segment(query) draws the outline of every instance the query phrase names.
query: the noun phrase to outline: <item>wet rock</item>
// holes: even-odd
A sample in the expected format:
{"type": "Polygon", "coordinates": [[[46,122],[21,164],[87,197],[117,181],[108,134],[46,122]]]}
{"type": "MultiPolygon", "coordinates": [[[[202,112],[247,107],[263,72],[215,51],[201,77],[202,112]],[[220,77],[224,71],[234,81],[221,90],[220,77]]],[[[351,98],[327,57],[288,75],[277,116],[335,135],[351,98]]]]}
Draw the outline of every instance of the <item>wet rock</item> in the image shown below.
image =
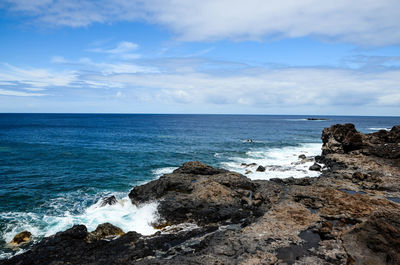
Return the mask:
{"type": "Polygon", "coordinates": [[[316,163],[313,164],[313,165],[309,167],[309,170],[316,171],[320,171],[322,167],[318,164],[316,163]]]}
{"type": "Polygon", "coordinates": [[[107,197],[103,198],[101,203],[101,207],[103,207],[107,205],[113,205],[117,203],[118,202],[115,196],[114,195],[107,197]]]}
{"type": "Polygon", "coordinates": [[[13,239],[9,242],[9,246],[12,247],[20,247],[28,243],[32,240],[32,234],[28,231],[24,231],[15,235],[13,239]]]}
{"type": "Polygon", "coordinates": [[[306,155],[302,154],[301,154],[297,157],[302,160],[303,160],[307,158],[306,155]]]}
{"type": "Polygon", "coordinates": [[[97,240],[111,238],[116,236],[120,236],[124,234],[125,234],[123,230],[109,223],[104,223],[97,226],[96,230],[95,230],[89,234],[92,236],[90,237],[92,240],[95,239],[97,240]]]}
{"type": "Polygon", "coordinates": [[[257,166],[259,167],[255,170],[258,172],[265,172],[266,168],[265,167],[260,165],[261,166],[257,166]]]}

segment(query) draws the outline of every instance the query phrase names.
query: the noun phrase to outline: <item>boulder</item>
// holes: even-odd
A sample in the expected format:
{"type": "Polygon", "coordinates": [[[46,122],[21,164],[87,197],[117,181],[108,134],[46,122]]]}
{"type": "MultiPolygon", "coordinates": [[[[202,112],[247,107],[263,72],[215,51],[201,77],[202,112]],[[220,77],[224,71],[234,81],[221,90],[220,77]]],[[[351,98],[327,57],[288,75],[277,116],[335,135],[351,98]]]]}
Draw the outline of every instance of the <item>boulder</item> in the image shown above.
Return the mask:
{"type": "Polygon", "coordinates": [[[118,202],[115,196],[113,195],[108,197],[102,198],[101,207],[103,207],[107,205],[113,205],[117,203],[118,202]]]}
{"type": "Polygon", "coordinates": [[[20,247],[28,243],[32,240],[32,234],[28,231],[24,231],[15,235],[13,239],[9,242],[9,245],[12,247],[20,247]]]}
{"type": "Polygon", "coordinates": [[[97,240],[110,238],[111,237],[120,236],[124,234],[125,234],[123,230],[109,223],[104,223],[99,225],[98,225],[96,229],[92,232],[91,233],[92,239],[97,239],[97,240]]]}
{"type": "Polygon", "coordinates": [[[261,172],[265,172],[266,168],[265,167],[260,165],[259,167],[258,165],[258,169],[257,167],[256,171],[261,172]]]}
{"type": "Polygon", "coordinates": [[[305,154],[301,154],[297,157],[302,160],[303,160],[307,158],[305,154]]]}
{"type": "Polygon", "coordinates": [[[309,170],[314,171],[320,171],[321,170],[321,166],[319,164],[315,163],[313,165],[309,167],[309,170]]]}

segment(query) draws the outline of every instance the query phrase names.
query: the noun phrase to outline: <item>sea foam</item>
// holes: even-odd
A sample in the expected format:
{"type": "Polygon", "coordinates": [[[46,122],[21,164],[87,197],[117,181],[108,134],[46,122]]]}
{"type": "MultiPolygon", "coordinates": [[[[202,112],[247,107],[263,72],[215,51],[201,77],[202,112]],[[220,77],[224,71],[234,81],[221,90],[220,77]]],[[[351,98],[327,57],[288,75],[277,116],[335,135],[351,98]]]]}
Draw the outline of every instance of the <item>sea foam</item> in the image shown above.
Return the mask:
{"type": "MultiPolygon", "coordinates": [[[[152,223],[157,219],[157,202],[149,203],[140,207],[134,206],[128,196],[118,200],[117,204],[111,205],[101,206],[101,200],[87,208],[80,214],[72,214],[67,210],[61,215],[52,215],[50,214],[40,215],[36,213],[22,212],[16,212],[0,213],[0,218],[9,221],[5,229],[1,233],[2,240],[9,242],[18,233],[22,231],[27,230],[31,232],[36,240],[46,236],[52,235],[60,231],[66,230],[76,224],[83,224],[91,231],[95,230],[98,225],[103,223],[108,222],[119,227],[126,232],[131,231],[135,231],[143,235],[149,235],[154,234],[157,230],[153,228],[152,223]]],[[[0,253],[0,258],[10,257],[11,253],[0,253]]]]}
{"type": "Polygon", "coordinates": [[[384,130],[389,131],[392,129],[388,128],[382,128],[370,127],[372,128],[368,128],[368,130],[375,131],[384,130]]]}
{"type": "Polygon", "coordinates": [[[293,178],[312,177],[316,177],[320,175],[320,172],[314,171],[310,171],[309,167],[315,162],[311,161],[302,163],[298,157],[301,154],[311,157],[321,154],[321,143],[309,143],[294,147],[273,148],[267,149],[253,149],[247,152],[245,157],[231,157],[228,162],[221,163],[223,168],[245,174],[248,170],[252,172],[245,175],[251,179],[261,179],[282,178],[295,177],[293,178]],[[257,172],[256,170],[259,165],[265,166],[266,170],[265,172],[257,172]],[[253,163],[257,164],[253,166],[242,166],[242,163],[250,164],[253,163]]]}
{"type": "Polygon", "coordinates": [[[152,170],[153,175],[158,178],[159,177],[165,174],[171,173],[176,169],[178,168],[176,167],[162,167],[164,168],[159,168],[152,170]]]}

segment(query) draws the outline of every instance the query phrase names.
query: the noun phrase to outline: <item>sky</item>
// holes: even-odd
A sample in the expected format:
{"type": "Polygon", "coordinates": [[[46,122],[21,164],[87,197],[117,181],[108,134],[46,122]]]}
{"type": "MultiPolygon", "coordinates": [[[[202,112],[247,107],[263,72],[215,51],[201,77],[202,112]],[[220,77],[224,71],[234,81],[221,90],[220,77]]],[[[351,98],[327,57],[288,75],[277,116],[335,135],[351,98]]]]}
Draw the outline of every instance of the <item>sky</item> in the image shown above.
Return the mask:
{"type": "Polygon", "coordinates": [[[96,0],[0,0],[0,112],[49,113],[160,113],[259,114],[340,115],[400,116],[400,0],[339,0],[331,1],[307,0],[96,0]]]}

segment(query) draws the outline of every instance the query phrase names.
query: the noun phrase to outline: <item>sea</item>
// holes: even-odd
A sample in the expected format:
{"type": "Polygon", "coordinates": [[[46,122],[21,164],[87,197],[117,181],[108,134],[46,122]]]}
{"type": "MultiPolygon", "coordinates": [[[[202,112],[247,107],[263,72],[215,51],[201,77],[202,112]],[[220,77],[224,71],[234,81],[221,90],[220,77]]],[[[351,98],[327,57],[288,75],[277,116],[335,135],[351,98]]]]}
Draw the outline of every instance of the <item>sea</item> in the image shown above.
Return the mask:
{"type": "Polygon", "coordinates": [[[400,117],[310,116],[314,118],[327,118],[327,120],[308,120],[309,116],[259,115],[190,115],[126,114],[0,114],[0,259],[7,258],[24,250],[17,251],[7,248],[7,244],[16,233],[27,230],[33,234],[34,242],[78,224],[85,224],[91,232],[98,224],[109,222],[127,231],[136,231],[147,236],[157,231],[151,226],[157,215],[157,201],[139,207],[133,206],[127,196],[132,187],[146,183],[174,170],[185,162],[196,160],[218,167],[239,172],[252,179],[316,177],[321,173],[307,170],[313,162],[299,163],[299,155],[313,156],[321,154],[321,133],[324,128],[336,123],[353,123],[360,132],[369,133],[383,129],[388,131],[392,126],[400,124],[400,117]],[[101,207],[101,199],[113,195],[119,200],[116,205],[101,207]],[[265,166],[266,172],[256,172],[257,165],[265,166]],[[246,166],[242,163],[257,164],[253,166],[246,166]]]}

